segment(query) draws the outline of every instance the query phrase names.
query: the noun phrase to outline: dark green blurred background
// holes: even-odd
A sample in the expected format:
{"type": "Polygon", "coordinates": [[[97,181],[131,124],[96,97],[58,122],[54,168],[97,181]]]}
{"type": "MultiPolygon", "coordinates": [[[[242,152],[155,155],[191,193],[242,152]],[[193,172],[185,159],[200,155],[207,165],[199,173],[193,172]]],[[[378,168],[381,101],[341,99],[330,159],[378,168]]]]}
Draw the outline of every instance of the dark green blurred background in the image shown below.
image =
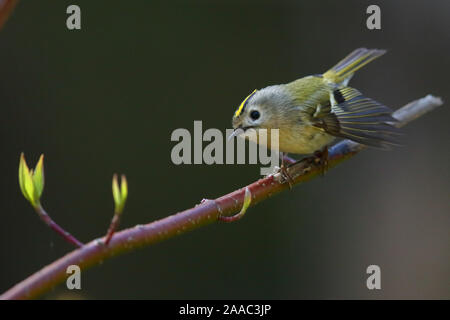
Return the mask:
{"type": "MultiPolygon", "coordinates": [[[[450,1],[304,1],[269,4],[235,1],[172,2],[138,1],[21,1],[0,35],[0,99],[1,115],[0,292],[5,290],[72,249],[40,221],[20,193],[17,178],[19,154],[23,151],[33,166],[41,152],[45,154],[46,185],[42,202],[54,219],[84,242],[103,235],[112,217],[111,177],[114,172],[127,173],[130,193],[122,224],[123,228],[152,221],[196,205],[203,198],[214,198],[258,179],[259,165],[172,165],[170,133],[177,128],[193,129],[193,120],[202,120],[204,128],[229,128],[233,112],[242,99],[254,89],[325,71],[356,47],[385,48],[390,52],[357,74],[351,84],[369,96],[394,108],[430,93],[449,99],[450,1]],[[382,31],[369,31],[366,27],[366,8],[370,3],[381,6],[382,31]],[[67,5],[79,4],[82,11],[82,31],[66,30],[67,5]]],[[[389,152],[367,150],[326,175],[253,207],[241,222],[230,224],[215,224],[154,246],[120,256],[82,273],[82,290],[76,293],[83,298],[191,298],[289,298],[450,298],[450,205],[448,105],[407,126],[406,146],[389,152]],[[366,268],[373,263],[382,267],[382,290],[369,291],[366,287],[366,268]]],[[[45,296],[54,299],[68,292],[62,285],[45,296]]]]}

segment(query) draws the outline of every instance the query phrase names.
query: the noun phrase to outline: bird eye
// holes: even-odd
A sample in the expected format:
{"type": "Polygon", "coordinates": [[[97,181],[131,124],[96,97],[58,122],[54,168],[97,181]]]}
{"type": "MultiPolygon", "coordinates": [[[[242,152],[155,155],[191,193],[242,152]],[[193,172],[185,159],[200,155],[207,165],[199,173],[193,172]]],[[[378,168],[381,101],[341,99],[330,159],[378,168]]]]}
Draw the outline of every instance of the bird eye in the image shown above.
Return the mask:
{"type": "Polygon", "coordinates": [[[259,119],[260,115],[259,111],[255,110],[254,110],[250,112],[250,116],[252,120],[256,120],[259,119]]]}

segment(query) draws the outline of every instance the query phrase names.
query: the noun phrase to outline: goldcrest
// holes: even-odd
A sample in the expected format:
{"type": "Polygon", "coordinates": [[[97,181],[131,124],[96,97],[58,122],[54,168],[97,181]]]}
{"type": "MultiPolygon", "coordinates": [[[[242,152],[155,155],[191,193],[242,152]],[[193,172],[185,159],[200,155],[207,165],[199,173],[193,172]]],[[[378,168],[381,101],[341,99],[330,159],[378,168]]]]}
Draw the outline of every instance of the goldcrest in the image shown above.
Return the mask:
{"type": "Polygon", "coordinates": [[[232,121],[232,125],[235,130],[232,136],[237,135],[250,129],[258,130],[267,129],[267,143],[270,148],[270,129],[279,129],[279,151],[283,153],[310,154],[325,148],[337,138],[346,138],[368,146],[384,148],[397,144],[399,130],[391,124],[396,121],[391,115],[391,109],[363,95],[357,90],[348,86],[348,82],[355,72],[370,62],[384,54],[385,50],[360,48],[355,50],[329,70],[322,74],[307,76],[286,84],[274,85],[254,91],[243,101],[235,112],[232,121]]]}

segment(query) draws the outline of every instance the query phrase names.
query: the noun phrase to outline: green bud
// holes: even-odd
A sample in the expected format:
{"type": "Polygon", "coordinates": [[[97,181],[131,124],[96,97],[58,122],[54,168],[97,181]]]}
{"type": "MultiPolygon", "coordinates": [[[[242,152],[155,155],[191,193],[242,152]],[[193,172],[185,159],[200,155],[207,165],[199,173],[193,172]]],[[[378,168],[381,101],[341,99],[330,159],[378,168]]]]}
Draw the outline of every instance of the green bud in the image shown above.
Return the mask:
{"type": "Polygon", "coordinates": [[[44,170],[43,165],[44,155],[42,154],[35,168],[33,175],[33,182],[35,189],[37,197],[38,198],[40,198],[42,194],[44,187],[44,170]]]}
{"type": "Polygon", "coordinates": [[[124,208],[126,201],[128,192],[127,181],[125,175],[121,175],[121,184],[119,189],[117,174],[114,174],[113,177],[112,185],[112,189],[113,197],[115,205],[115,214],[121,214],[124,208]]]}
{"type": "Polygon", "coordinates": [[[252,195],[249,188],[247,187],[246,186],[245,191],[244,200],[242,208],[239,214],[242,215],[244,215],[251,203],[252,199],[252,195]]]}
{"type": "Polygon", "coordinates": [[[127,198],[128,192],[128,187],[126,177],[125,175],[121,175],[121,201],[125,203],[127,198]]]}
{"type": "Polygon", "coordinates": [[[19,183],[22,193],[27,200],[31,203],[34,208],[40,205],[39,200],[42,194],[44,186],[44,179],[43,158],[42,154],[36,166],[34,171],[29,169],[26,162],[25,157],[23,153],[21,153],[19,165],[19,183]]]}
{"type": "Polygon", "coordinates": [[[113,197],[116,209],[120,204],[120,200],[121,198],[118,183],[117,178],[117,174],[114,174],[113,177],[112,185],[112,189],[113,197]]]}

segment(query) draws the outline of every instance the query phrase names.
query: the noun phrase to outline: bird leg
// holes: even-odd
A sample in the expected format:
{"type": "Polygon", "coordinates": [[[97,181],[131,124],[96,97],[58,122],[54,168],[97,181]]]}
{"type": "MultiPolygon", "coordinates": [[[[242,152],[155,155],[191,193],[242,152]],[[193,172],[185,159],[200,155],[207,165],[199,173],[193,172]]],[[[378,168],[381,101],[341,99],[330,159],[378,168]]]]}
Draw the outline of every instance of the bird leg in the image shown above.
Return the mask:
{"type": "Polygon", "coordinates": [[[328,156],[329,158],[328,146],[326,146],[322,149],[324,150],[315,151],[314,154],[315,157],[314,162],[319,165],[320,165],[321,171],[322,176],[324,176],[326,171],[328,170],[328,156]]]}
{"type": "Polygon", "coordinates": [[[284,154],[285,153],[280,153],[281,159],[281,163],[280,172],[285,181],[287,181],[289,185],[289,188],[292,189],[293,185],[294,182],[292,178],[289,174],[287,170],[287,166],[285,165],[284,154]]]}

